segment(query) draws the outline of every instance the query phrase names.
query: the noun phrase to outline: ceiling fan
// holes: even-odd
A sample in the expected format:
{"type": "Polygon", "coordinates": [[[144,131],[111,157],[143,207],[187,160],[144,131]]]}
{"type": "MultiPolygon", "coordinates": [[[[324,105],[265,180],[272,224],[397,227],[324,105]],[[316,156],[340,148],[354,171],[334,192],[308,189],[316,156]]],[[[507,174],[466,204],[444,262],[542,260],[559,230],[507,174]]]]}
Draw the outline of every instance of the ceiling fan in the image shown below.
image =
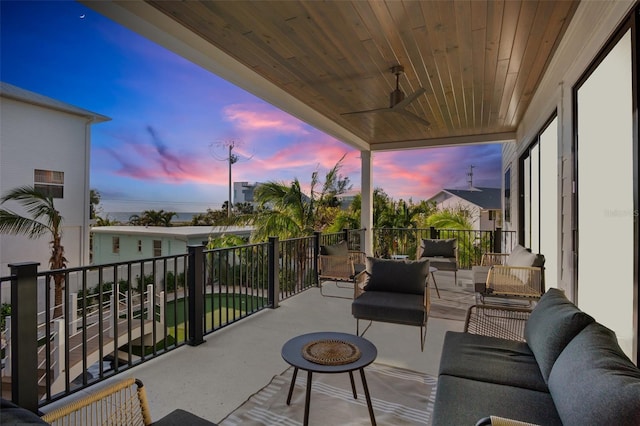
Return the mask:
{"type": "Polygon", "coordinates": [[[430,126],[430,122],[404,109],[426,91],[422,86],[406,98],[405,95],[399,86],[399,77],[404,71],[404,67],[400,65],[396,65],[391,68],[391,72],[396,76],[396,89],[390,93],[389,107],[343,113],[340,115],[350,115],[374,113],[382,113],[395,112],[420,123],[426,126],[430,126]]]}

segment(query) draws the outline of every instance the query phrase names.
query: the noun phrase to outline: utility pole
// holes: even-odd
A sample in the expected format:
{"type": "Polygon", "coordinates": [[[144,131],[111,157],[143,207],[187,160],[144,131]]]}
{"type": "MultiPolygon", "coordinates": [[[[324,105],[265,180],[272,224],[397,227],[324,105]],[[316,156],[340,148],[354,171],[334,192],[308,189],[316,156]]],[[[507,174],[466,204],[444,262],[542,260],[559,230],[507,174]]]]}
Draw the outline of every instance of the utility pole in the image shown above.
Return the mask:
{"type": "Polygon", "coordinates": [[[228,145],[228,152],[229,174],[229,182],[228,195],[227,212],[227,216],[229,220],[231,217],[232,195],[232,165],[238,161],[239,157],[231,152],[235,145],[235,141],[231,141],[228,145]]]}
{"type": "MultiPolygon", "coordinates": [[[[228,163],[228,190],[227,213],[228,220],[231,218],[232,210],[232,170],[232,166],[241,159],[239,155],[233,152],[234,148],[240,146],[240,141],[233,139],[229,139],[227,140],[221,141],[215,144],[210,145],[213,157],[220,161],[224,161],[228,163]],[[216,156],[213,150],[214,147],[223,148],[226,156],[222,158],[216,156]]],[[[253,156],[245,158],[249,161],[253,156]]]]}

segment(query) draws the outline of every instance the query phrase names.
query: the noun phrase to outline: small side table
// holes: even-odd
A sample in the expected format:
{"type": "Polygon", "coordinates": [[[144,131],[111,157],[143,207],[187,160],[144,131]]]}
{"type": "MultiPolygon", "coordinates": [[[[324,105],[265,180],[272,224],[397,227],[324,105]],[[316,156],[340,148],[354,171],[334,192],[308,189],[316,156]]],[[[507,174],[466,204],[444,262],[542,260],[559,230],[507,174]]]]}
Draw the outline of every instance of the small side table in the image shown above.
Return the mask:
{"type": "Polygon", "coordinates": [[[352,371],[359,370],[362,381],[371,423],[375,426],[376,423],[363,367],[370,365],[377,358],[377,349],[371,342],[361,337],[347,333],[329,332],[317,332],[294,337],[285,343],[282,349],[282,357],[289,364],[295,368],[291,381],[287,399],[287,406],[290,403],[297,375],[299,369],[307,371],[307,379],[304,418],[304,426],[308,425],[312,378],[313,373],[349,373],[354,398],[358,398],[352,371]],[[360,357],[352,362],[339,365],[327,365],[310,361],[303,356],[303,350],[307,344],[324,340],[335,340],[345,342],[356,346],[360,352],[360,357]]]}

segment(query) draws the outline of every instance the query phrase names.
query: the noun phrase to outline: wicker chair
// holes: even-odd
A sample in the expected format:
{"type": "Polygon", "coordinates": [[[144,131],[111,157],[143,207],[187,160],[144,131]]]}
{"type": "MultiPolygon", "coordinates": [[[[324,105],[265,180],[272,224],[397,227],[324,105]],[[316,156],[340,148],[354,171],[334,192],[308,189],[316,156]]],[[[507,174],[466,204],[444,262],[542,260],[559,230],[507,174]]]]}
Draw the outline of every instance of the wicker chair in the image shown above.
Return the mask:
{"type": "Polygon", "coordinates": [[[474,334],[495,337],[511,340],[525,342],[524,331],[526,322],[531,314],[532,310],[528,308],[486,305],[473,305],[468,310],[464,328],[464,332],[474,334]]]}
{"type": "Polygon", "coordinates": [[[481,267],[473,267],[474,281],[476,281],[476,289],[480,302],[485,303],[485,297],[518,298],[530,301],[539,299],[545,290],[544,281],[544,256],[540,254],[534,254],[518,244],[510,254],[498,253],[487,253],[483,255],[481,267]],[[486,276],[484,285],[479,281],[486,276]]]}
{"type": "Polygon", "coordinates": [[[428,289],[429,262],[425,259],[413,261],[382,259],[367,257],[366,270],[357,275],[354,291],[354,299],[352,303],[352,313],[356,321],[356,334],[360,336],[364,335],[374,321],[408,325],[420,327],[420,340],[421,350],[424,351],[427,330],[426,326],[430,309],[430,293],[428,289]],[[360,333],[360,320],[370,321],[365,329],[360,333]]]}
{"type": "Polygon", "coordinates": [[[320,288],[321,295],[327,297],[352,298],[339,296],[325,295],[323,291],[323,281],[330,281],[335,283],[337,287],[340,287],[339,282],[350,283],[350,285],[345,287],[352,288],[356,275],[365,269],[366,255],[364,252],[348,250],[346,242],[343,241],[337,244],[329,246],[321,246],[318,261],[318,284],[320,288]]]}
{"type": "Polygon", "coordinates": [[[85,426],[112,425],[145,426],[149,425],[164,426],[182,424],[196,426],[215,425],[215,424],[183,410],[176,409],[156,422],[152,422],[146,395],[146,391],[142,382],[138,379],[130,378],[121,380],[83,398],[69,403],[43,415],[42,420],[52,425],[72,425],[85,426]]]}

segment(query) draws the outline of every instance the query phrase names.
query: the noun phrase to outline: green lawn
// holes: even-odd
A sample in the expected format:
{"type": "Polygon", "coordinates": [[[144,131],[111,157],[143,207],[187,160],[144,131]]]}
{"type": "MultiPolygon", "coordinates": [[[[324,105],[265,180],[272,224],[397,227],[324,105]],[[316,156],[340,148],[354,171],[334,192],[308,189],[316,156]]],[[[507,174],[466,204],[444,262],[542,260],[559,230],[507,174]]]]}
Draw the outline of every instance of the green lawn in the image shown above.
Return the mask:
{"type": "MultiPolygon", "coordinates": [[[[207,294],[205,297],[205,310],[206,314],[205,325],[205,329],[211,329],[246,314],[249,311],[265,305],[268,303],[267,299],[260,297],[243,294],[207,294]]],[[[168,302],[165,310],[166,324],[169,334],[174,334],[174,328],[177,324],[177,331],[176,341],[183,341],[185,338],[185,299],[176,299],[178,300],[168,302]]]]}

